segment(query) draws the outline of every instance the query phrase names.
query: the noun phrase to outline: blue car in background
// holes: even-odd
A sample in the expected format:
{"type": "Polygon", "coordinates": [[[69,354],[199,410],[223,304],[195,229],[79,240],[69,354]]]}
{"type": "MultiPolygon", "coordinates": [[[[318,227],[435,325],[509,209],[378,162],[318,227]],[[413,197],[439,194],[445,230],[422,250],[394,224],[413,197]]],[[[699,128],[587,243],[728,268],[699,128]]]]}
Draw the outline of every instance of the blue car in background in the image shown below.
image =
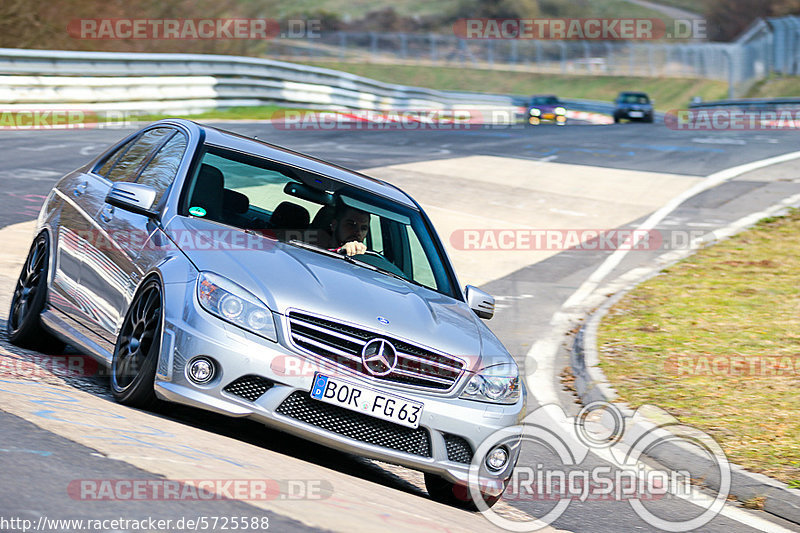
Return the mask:
{"type": "Polygon", "coordinates": [[[640,92],[621,92],[615,101],[615,108],[613,113],[614,123],[619,123],[621,119],[635,120],[652,123],[654,119],[654,113],[653,102],[646,93],[640,92]]]}

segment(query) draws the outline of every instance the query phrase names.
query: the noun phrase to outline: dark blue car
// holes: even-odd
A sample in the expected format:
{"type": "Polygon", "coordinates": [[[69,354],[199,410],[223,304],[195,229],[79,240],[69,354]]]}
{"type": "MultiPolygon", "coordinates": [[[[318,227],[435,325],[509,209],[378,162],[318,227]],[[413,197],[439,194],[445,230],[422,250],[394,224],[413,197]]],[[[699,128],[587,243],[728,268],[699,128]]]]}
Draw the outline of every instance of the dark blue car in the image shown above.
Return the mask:
{"type": "Polygon", "coordinates": [[[615,101],[615,107],[613,115],[614,123],[619,123],[621,119],[635,120],[652,123],[654,119],[654,114],[653,103],[647,94],[642,92],[621,92],[615,101]]]}

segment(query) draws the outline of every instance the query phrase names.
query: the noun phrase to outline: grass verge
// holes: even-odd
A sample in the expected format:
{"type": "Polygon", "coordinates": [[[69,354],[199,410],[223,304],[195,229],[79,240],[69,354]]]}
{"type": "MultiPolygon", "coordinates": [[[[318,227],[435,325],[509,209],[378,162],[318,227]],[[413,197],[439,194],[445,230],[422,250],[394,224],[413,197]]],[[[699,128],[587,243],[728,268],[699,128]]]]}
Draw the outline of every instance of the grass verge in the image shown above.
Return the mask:
{"type": "Polygon", "coordinates": [[[727,83],[721,81],[696,79],[561,75],[539,74],[527,72],[472,69],[467,68],[332,62],[312,62],[306,64],[348,72],[386,82],[444,90],[455,90],[479,92],[523,94],[553,93],[561,97],[612,101],[620,91],[637,90],[647,92],[655,101],[657,110],[685,109],[692,97],[699,96],[706,100],[727,98],[727,83]]]}
{"type": "Polygon", "coordinates": [[[164,114],[155,114],[141,115],[136,118],[140,121],[145,122],[155,121],[166,118],[173,118],[182,117],[197,121],[201,121],[209,119],[228,120],[267,120],[273,117],[277,111],[285,112],[294,110],[301,111],[309,111],[309,109],[299,108],[292,108],[277,106],[254,106],[250,107],[235,107],[211,110],[198,114],[186,115],[164,114]]]}
{"type": "Polygon", "coordinates": [[[791,76],[781,77],[773,76],[757,83],[751,87],[746,96],[749,98],[786,97],[795,97],[800,96],[800,76],[791,76]]]}
{"type": "Polygon", "coordinates": [[[800,384],[800,258],[800,211],[794,211],[785,217],[765,219],[754,228],[702,251],[671,267],[627,294],[603,320],[599,332],[600,365],[622,399],[635,407],[645,404],[660,406],[684,422],[704,430],[718,441],[732,461],[750,470],[767,474],[796,488],[800,487],[800,419],[797,401],[800,384]]]}

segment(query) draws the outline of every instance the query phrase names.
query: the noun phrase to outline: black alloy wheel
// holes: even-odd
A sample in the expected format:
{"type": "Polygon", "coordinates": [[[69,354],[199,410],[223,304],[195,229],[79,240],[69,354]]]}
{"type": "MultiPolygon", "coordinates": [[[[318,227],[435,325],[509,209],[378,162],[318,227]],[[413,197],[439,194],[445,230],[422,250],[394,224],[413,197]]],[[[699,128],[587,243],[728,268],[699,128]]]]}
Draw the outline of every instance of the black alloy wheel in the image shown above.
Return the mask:
{"type": "Polygon", "coordinates": [[[122,404],[147,409],[154,407],[157,403],[154,388],[154,381],[157,362],[161,344],[163,302],[161,286],[158,278],[151,278],[141,288],[129,308],[116,342],[112,361],[111,376],[111,387],[114,398],[122,404]]]}

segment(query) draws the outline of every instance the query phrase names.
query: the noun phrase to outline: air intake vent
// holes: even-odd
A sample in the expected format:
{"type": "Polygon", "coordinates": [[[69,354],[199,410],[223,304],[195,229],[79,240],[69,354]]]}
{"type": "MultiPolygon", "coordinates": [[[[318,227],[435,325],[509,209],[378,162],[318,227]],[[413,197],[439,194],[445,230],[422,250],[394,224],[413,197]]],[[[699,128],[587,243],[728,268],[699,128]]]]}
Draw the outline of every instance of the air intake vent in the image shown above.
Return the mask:
{"type": "Polygon", "coordinates": [[[247,375],[241,377],[224,387],[223,391],[227,392],[253,402],[259,398],[275,384],[271,381],[258,375],[247,375]]]}
{"type": "Polygon", "coordinates": [[[385,421],[346,409],[314,400],[306,392],[294,392],[276,409],[277,413],[338,434],[359,441],[424,457],[431,457],[431,450],[429,432],[424,428],[414,429],[385,421]]]}
{"type": "Polygon", "coordinates": [[[468,442],[463,438],[459,436],[448,434],[444,434],[448,459],[448,460],[459,463],[470,464],[473,457],[473,452],[468,442]]]}

